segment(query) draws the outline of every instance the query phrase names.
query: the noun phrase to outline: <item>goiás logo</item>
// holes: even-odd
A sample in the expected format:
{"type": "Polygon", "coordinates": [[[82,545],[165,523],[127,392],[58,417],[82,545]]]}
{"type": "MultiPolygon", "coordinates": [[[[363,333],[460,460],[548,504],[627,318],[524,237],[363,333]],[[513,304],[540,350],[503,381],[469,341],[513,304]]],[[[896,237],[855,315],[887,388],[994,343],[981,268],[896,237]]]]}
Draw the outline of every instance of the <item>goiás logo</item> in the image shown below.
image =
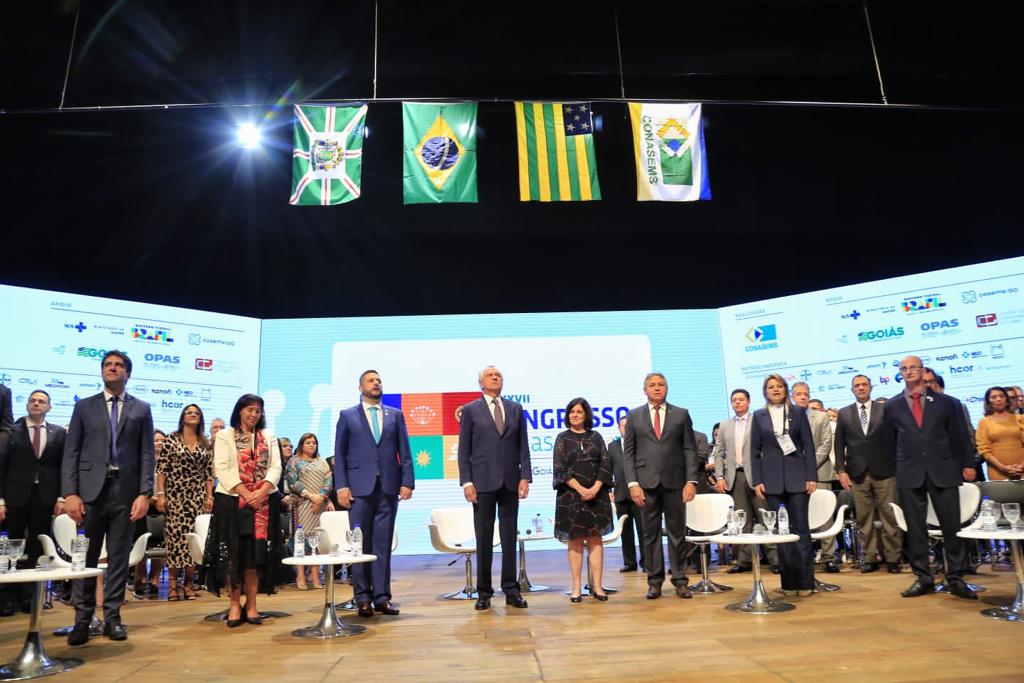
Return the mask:
{"type": "Polygon", "coordinates": [[[93,359],[101,359],[106,354],[106,350],[89,347],[78,347],[77,352],[78,357],[93,359]]]}
{"type": "Polygon", "coordinates": [[[749,352],[765,350],[778,348],[778,338],[776,324],[769,324],[750,328],[745,337],[752,343],[745,346],[745,351],[749,352]]]}
{"type": "Polygon", "coordinates": [[[873,330],[863,331],[859,332],[857,337],[859,342],[869,341],[874,342],[900,338],[905,334],[905,329],[901,326],[890,326],[892,327],[873,330]]]}

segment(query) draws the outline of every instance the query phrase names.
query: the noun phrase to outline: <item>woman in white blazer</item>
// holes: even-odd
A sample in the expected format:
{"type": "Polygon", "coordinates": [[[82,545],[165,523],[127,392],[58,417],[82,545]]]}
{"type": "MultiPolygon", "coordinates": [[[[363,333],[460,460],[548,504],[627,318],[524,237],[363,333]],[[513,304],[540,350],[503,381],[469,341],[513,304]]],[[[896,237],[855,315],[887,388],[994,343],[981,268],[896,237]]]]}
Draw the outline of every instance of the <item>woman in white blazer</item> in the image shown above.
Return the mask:
{"type": "Polygon", "coordinates": [[[265,429],[264,403],[262,398],[252,393],[239,398],[231,414],[230,427],[219,431],[214,442],[213,467],[217,483],[214,498],[213,516],[204,556],[208,589],[218,595],[222,587],[228,587],[230,602],[227,625],[231,629],[247,623],[262,624],[256,604],[256,594],[261,589],[268,594],[272,592],[281,559],[279,497],[275,495],[281,475],[281,461],[278,441],[273,434],[265,429]],[[246,597],[245,606],[240,602],[243,589],[246,597]]]}

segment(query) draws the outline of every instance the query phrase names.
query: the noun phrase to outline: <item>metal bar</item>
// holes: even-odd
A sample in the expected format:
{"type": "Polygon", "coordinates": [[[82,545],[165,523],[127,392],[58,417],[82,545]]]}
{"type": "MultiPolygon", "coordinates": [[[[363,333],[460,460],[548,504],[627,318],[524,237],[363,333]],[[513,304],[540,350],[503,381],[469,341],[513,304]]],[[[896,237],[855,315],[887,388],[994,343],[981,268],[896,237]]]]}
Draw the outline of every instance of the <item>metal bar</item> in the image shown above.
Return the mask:
{"type": "Polygon", "coordinates": [[[883,80],[875,42],[874,38],[867,4],[867,0],[863,0],[863,8],[868,34],[871,49],[880,90],[881,99],[883,105],[888,105],[888,100],[885,92],[883,80]]]}
{"type": "Polygon", "coordinates": [[[613,11],[615,30],[616,43],[618,59],[620,82],[620,96],[625,100],[624,76],[619,26],[617,12],[617,7],[613,11]]]}
{"type": "Polygon", "coordinates": [[[70,70],[76,38],[81,6],[81,2],[79,2],[76,8],[75,18],[73,28],[69,49],[65,72],[58,109],[64,110],[65,95],[68,83],[70,70]]]}

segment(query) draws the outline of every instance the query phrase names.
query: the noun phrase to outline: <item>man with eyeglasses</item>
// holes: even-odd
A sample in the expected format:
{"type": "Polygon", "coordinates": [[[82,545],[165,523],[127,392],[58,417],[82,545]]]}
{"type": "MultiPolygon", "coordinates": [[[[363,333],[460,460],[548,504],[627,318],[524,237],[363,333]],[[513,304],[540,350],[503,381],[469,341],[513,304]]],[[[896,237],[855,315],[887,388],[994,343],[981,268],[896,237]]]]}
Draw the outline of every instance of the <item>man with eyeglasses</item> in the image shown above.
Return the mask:
{"type": "Polygon", "coordinates": [[[958,597],[973,600],[978,598],[962,579],[968,568],[967,546],[957,535],[960,529],[959,486],[965,481],[973,481],[975,477],[973,454],[959,402],[926,386],[924,379],[924,368],[918,356],[907,356],[899,365],[906,389],[888,402],[883,414],[884,428],[895,449],[897,486],[907,525],[907,552],[916,581],[902,593],[902,597],[917,597],[934,591],[934,577],[929,566],[928,555],[927,505],[930,497],[941,527],[947,558],[945,573],[950,592],[958,597]]]}

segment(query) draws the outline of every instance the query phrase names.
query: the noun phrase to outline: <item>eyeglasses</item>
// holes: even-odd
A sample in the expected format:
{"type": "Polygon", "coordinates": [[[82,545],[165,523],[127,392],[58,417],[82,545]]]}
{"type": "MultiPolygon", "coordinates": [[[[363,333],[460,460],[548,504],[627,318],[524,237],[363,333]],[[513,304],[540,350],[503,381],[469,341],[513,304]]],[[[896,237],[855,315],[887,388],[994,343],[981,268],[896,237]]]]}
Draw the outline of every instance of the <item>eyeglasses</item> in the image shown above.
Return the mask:
{"type": "Polygon", "coordinates": [[[923,369],[923,366],[919,365],[911,365],[907,366],[900,366],[899,369],[901,373],[905,373],[913,371],[917,371],[923,369]]]}

